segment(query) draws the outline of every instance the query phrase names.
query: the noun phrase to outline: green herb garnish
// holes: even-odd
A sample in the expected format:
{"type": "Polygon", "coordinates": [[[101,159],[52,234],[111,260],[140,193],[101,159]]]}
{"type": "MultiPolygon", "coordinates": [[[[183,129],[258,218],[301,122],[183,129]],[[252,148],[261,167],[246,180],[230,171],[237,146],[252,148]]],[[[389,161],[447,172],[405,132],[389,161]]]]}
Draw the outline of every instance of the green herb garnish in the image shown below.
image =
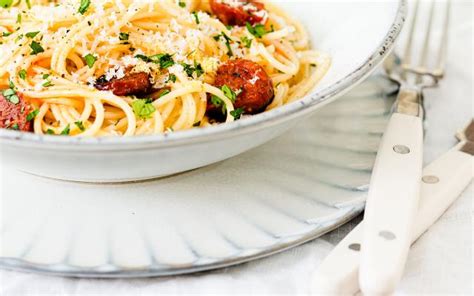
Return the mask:
{"type": "Polygon", "coordinates": [[[29,32],[24,35],[29,38],[33,38],[37,36],[40,32],[41,31],[37,31],[33,32],[29,32]]]}
{"type": "Polygon", "coordinates": [[[251,39],[249,38],[245,36],[241,38],[241,42],[243,43],[246,48],[250,48],[252,44],[253,39],[251,39]]]}
{"type": "Polygon", "coordinates": [[[76,121],[75,124],[82,132],[85,131],[85,128],[82,121],[76,121]]]}
{"type": "Polygon", "coordinates": [[[267,31],[263,24],[258,24],[254,26],[253,26],[249,23],[247,21],[246,26],[247,30],[253,35],[258,38],[262,38],[265,34],[267,34],[272,31],[267,31]]]}
{"type": "Polygon", "coordinates": [[[235,120],[240,119],[241,115],[244,113],[244,109],[242,108],[238,108],[230,112],[230,115],[234,117],[235,120]]]}
{"type": "Polygon", "coordinates": [[[38,114],[39,113],[39,109],[35,109],[35,110],[31,112],[27,115],[26,120],[29,121],[33,120],[38,114]]]}
{"type": "Polygon", "coordinates": [[[199,16],[198,16],[197,12],[194,12],[192,13],[195,19],[196,24],[200,24],[199,16]]]}
{"type": "MultiPolygon", "coordinates": [[[[221,32],[220,36],[222,36],[224,38],[225,44],[227,48],[228,51],[227,54],[230,58],[231,57],[233,56],[233,52],[230,44],[232,40],[232,39],[223,32],[221,32]]],[[[219,39],[220,38],[216,39],[219,40],[219,39]]],[[[215,37],[214,38],[215,40],[215,37]]]]}
{"type": "Polygon", "coordinates": [[[119,35],[119,40],[124,41],[128,41],[129,39],[129,35],[128,33],[120,32],[119,35]]]}
{"type": "Polygon", "coordinates": [[[13,4],[13,0],[0,0],[0,7],[7,8],[8,8],[13,4]]]}
{"type": "Polygon", "coordinates": [[[132,102],[132,108],[136,116],[143,119],[147,119],[152,117],[152,115],[156,110],[151,101],[152,100],[146,99],[137,99],[132,102]]]}
{"type": "Polygon", "coordinates": [[[180,64],[183,66],[184,70],[188,76],[189,77],[193,77],[193,74],[196,73],[196,76],[199,77],[203,74],[204,74],[204,71],[201,64],[200,64],[195,61],[193,66],[189,64],[183,63],[180,64]]]}
{"type": "Polygon", "coordinates": [[[237,96],[235,92],[228,86],[227,85],[223,85],[221,88],[221,89],[227,98],[228,98],[233,102],[235,102],[237,96]]]}
{"type": "Polygon", "coordinates": [[[92,68],[95,63],[97,59],[94,55],[90,54],[88,54],[84,56],[85,61],[89,68],[92,68]]]}
{"type": "Polygon", "coordinates": [[[18,72],[18,76],[23,80],[25,80],[27,75],[27,71],[24,69],[23,69],[18,72]]]}
{"type": "Polygon", "coordinates": [[[30,47],[32,50],[31,54],[33,55],[37,55],[36,54],[44,52],[44,50],[42,46],[37,42],[36,41],[32,41],[30,45],[30,47]]]}
{"type": "Polygon", "coordinates": [[[160,98],[170,93],[171,91],[168,89],[166,89],[160,93],[159,98],[160,98]]]}
{"type": "Polygon", "coordinates": [[[20,100],[16,92],[12,86],[10,84],[10,88],[3,91],[2,94],[6,100],[15,105],[19,103],[20,101],[20,100]]]}
{"type": "Polygon", "coordinates": [[[70,124],[67,124],[65,128],[61,131],[60,135],[69,135],[70,131],[70,124]]]}
{"type": "Polygon", "coordinates": [[[177,79],[177,78],[175,74],[169,74],[168,78],[166,82],[167,84],[167,82],[171,82],[175,83],[177,79]]]}
{"type": "Polygon", "coordinates": [[[81,0],[79,9],[78,10],[78,11],[80,14],[84,14],[88,9],[90,5],[91,1],[89,0],[81,0]]]}

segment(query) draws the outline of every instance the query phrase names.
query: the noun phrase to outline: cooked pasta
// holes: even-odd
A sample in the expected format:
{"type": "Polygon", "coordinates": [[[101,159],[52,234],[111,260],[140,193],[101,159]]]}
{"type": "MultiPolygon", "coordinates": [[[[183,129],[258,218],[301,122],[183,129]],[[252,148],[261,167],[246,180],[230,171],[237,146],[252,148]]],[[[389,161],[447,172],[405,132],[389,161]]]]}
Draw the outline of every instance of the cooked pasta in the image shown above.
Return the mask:
{"type": "Polygon", "coordinates": [[[310,42],[303,25],[269,2],[234,0],[151,0],[70,0],[53,2],[46,0],[33,0],[11,3],[7,0],[0,0],[0,4],[9,8],[0,8],[0,87],[4,103],[0,105],[0,127],[32,131],[39,134],[82,136],[124,136],[157,134],[234,121],[242,117],[278,107],[301,98],[310,91],[325,74],[330,65],[330,57],[310,47],[310,42]]]}

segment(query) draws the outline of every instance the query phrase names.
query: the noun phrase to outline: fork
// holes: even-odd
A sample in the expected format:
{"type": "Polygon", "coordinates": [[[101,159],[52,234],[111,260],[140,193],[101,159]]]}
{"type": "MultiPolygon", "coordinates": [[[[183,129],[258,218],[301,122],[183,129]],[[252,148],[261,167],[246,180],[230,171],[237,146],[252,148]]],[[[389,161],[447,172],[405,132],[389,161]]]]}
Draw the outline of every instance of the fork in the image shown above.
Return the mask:
{"type": "Polygon", "coordinates": [[[435,67],[430,67],[428,61],[433,22],[435,11],[435,1],[430,3],[428,20],[419,62],[415,62],[413,58],[413,46],[415,31],[417,26],[420,1],[416,0],[412,20],[404,53],[400,63],[393,59],[386,64],[386,72],[389,77],[400,84],[400,90],[394,110],[383,137],[378,151],[371,179],[364,218],[365,223],[359,280],[360,287],[365,295],[389,294],[393,292],[402,275],[411,241],[411,233],[419,202],[422,169],[423,151],[423,89],[437,86],[439,81],[444,75],[446,56],[451,2],[448,0],[445,5],[444,26],[441,39],[435,59],[435,67]]]}

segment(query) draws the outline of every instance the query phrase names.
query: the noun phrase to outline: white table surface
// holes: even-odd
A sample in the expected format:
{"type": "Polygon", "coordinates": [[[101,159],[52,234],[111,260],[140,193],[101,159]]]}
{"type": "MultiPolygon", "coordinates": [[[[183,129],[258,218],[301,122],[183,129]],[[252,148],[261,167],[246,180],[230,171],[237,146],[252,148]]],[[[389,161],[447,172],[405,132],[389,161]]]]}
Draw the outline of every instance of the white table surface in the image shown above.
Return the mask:
{"type": "MultiPolygon", "coordinates": [[[[318,239],[304,245],[274,256],[235,267],[192,275],[150,279],[120,280],[76,279],[45,276],[8,271],[0,271],[0,295],[144,295],[177,294],[304,294],[309,293],[309,281],[311,273],[338,242],[360,221],[361,217],[318,239]]],[[[397,292],[401,295],[454,295],[473,295],[473,226],[472,222],[473,206],[473,187],[472,183],[459,199],[413,246],[410,252],[405,273],[397,292]]],[[[425,163],[429,163],[456,143],[453,134],[474,116],[473,78],[473,12],[474,6],[471,0],[454,0],[452,24],[450,38],[447,75],[439,88],[425,92],[427,112],[427,132],[425,140],[425,163]]]]}

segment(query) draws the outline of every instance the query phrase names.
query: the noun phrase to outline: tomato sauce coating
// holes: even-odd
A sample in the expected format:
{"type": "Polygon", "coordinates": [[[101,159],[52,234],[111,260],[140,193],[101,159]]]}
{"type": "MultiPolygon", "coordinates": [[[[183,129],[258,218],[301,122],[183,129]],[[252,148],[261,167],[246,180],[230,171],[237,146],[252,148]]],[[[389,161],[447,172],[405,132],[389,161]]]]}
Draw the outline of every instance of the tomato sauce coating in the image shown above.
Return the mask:
{"type": "Polygon", "coordinates": [[[244,26],[247,22],[253,25],[259,23],[265,22],[267,18],[267,13],[264,4],[253,0],[210,0],[210,4],[213,14],[226,25],[231,25],[244,26]]]}
{"type": "MultiPolygon", "coordinates": [[[[237,59],[228,61],[220,66],[217,71],[214,86],[221,88],[226,85],[237,94],[234,106],[236,108],[242,108],[245,114],[255,114],[264,111],[266,107],[270,104],[274,96],[274,90],[272,81],[261,65],[246,59],[237,59]]],[[[207,106],[208,115],[214,117],[223,111],[212,103],[212,100],[209,100],[207,106]]]]}
{"type": "Polygon", "coordinates": [[[150,79],[150,74],[143,72],[139,72],[135,73],[127,73],[124,77],[120,78],[112,78],[111,80],[107,81],[103,75],[97,80],[95,84],[95,88],[105,91],[112,91],[115,95],[119,96],[142,95],[150,93],[152,90],[152,85],[150,79]]]}
{"type": "Polygon", "coordinates": [[[19,99],[19,103],[15,104],[6,99],[3,95],[3,91],[0,89],[0,128],[15,129],[23,131],[32,131],[32,126],[31,122],[27,120],[28,114],[32,111],[32,107],[25,101],[23,97],[20,93],[16,93],[16,95],[19,99]]]}

